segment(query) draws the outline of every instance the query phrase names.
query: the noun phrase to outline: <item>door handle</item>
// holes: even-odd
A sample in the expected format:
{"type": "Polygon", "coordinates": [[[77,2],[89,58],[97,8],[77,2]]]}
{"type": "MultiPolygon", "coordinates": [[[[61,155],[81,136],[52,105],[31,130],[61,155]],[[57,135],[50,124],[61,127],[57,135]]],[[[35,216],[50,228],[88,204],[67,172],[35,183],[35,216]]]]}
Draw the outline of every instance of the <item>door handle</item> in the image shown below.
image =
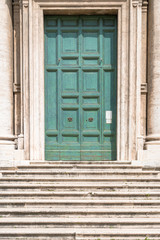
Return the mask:
{"type": "Polygon", "coordinates": [[[72,122],[72,118],[70,117],[68,117],[68,121],[71,122],[72,122]]]}
{"type": "Polygon", "coordinates": [[[89,122],[93,122],[93,118],[89,118],[88,120],[89,122]]]}

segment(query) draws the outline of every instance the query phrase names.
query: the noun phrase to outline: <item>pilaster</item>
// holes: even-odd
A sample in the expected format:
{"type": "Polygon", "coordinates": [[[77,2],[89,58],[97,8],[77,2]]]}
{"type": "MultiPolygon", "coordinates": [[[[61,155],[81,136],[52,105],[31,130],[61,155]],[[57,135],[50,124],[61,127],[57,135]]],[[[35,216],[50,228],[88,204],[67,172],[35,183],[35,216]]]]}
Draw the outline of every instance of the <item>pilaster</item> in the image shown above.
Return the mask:
{"type": "Polygon", "coordinates": [[[14,49],[13,47],[14,53],[14,67],[13,86],[13,91],[14,109],[14,133],[17,137],[20,133],[21,123],[21,99],[20,95],[21,93],[20,74],[20,4],[19,0],[14,0],[13,5],[13,33],[14,49]]]}
{"type": "Polygon", "coordinates": [[[141,135],[141,121],[140,117],[141,113],[141,68],[142,60],[141,58],[142,54],[141,50],[142,36],[142,0],[131,0],[130,3],[130,39],[129,44],[130,50],[129,69],[130,67],[129,82],[129,127],[128,131],[129,137],[129,160],[132,160],[137,159],[137,150],[143,147],[143,138],[141,135]]]}
{"type": "Polygon", "coordinates": [[[146,136],[147,118],[147,94],[148,90],[147,77],[147,54],[148,48],[147,44],[148,40],[147,41],[148,33],[148,0],[143,0],[142,7],[142,35],[141,54],[141,101],[140,106],[141,110],[140,115],[141,121],[140,134],[142,138],[143,142],[142,143],[142,147],[139,149],[137,150],[143,150],[146,136]]]}
{"type": "Polygon", "coordinates": [[[21,94],[21,131],[19,136],[18,137],[18,143],[19,149],[24,149],[25,157],[25,159],[30,159],[30,146],[29,142],[30,138],[29,129],[30,124],[29,123],[29,111],[30,107],[29,100],[29,0],[21,0],[20,7],[20,58],[21,62],[20,63],[20,74],[21,94]]]}

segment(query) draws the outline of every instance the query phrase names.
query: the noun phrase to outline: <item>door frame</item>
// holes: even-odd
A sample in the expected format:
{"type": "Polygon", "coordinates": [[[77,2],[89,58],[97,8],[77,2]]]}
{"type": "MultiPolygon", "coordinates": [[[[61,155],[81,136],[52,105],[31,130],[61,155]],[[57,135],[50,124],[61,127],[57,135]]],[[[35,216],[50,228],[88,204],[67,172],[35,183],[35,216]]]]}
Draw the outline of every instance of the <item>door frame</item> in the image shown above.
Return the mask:
{"type": "Polygon", "coordinates": [[[136,8],[129,4],[130,0],[116,0],[100,2],[71,2],[67,1],[61,2],[55,2],[48,0],[23,0],[21,15],[21,32],[23,49],[22,50],[22,59],[23,69],[22,73],[23,85],[24,105],[23,109],[24,115],[24,141],[25,159],[29,159],[33,161],[44,160],[45,145],[44,138],[45,134],[44,103],[44,24],[44,15],[58,15],[78,15],[82,14],[84,15],[117,14],[117,100],[117,160],[129,160],[133,159],[133,147],[136,143],[136,139],[134,131],[136,127],[137,130],[139,126],[137,119],[139,103],[134,101],[134,99],[138,94],[135,87],[140,79],[139,77],[140,73],[133,73],[133,66],[139,66],[140,56],[137,55],[135,60],[135,51],[138,55],[138,50],[141,47],[134,36],[137,34],[137,25],[141,24],[140,20],[135,22],[135,19],[141,19],[140,12],[138,7],[139,1],[134,1],[136,8]],[[135,12],[134,17],[130,19],[132,8],[135,12]],[[133,131],[128,131],[131,129],[133,124],[133,131]],[[130,63],[128,62],[132,61],[132,68],[130,63]],[[134,113],[135,109],[136,104],[136,113],[134,113]]]}

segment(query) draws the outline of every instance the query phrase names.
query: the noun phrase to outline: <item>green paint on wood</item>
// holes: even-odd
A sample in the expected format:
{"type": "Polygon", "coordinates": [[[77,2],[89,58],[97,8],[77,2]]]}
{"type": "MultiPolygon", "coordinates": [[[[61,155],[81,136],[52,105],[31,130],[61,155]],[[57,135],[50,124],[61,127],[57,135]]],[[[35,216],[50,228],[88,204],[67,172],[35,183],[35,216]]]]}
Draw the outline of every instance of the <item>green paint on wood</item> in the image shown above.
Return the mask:
{"type": "Polygon", "coordinates": [[[116,16],[45,16],[45,156],[46,160],[116,160],[116,133],[117,111],[117,79],[116,72],[117,52],[117,33],[116,16]],[[112,123],[106,123],[105,114],[106,111],[112,111],[112,123]]]}

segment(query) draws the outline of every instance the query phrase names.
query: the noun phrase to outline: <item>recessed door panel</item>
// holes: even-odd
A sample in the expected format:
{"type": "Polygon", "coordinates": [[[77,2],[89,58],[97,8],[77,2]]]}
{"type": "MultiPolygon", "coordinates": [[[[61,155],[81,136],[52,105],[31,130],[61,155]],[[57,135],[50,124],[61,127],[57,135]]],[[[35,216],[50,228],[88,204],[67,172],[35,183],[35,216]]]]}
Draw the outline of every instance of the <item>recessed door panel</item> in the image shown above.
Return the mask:
{"type": "Polygon", "coordinates": [[[99,109],[92,109],[92,110],[90,109],[86,110],[86,108],[83,112],[84,120],[84,130],[99,130],[100,120],[99,122],[100,118],[100,113],[99,109]]]}
{"type": "Polygon", "coordinates": [[[96,27],[97,26],[98,28],[99,24],[99,18],[95,18],[93,15],[93,17],[91,16],[86,16],[88,17],[83,17],[82,20],[82,26],[87,27],[96,27]]]}
{"type": "Polygon", "coordinates": [[[78,19],[73,17],[67,18],[69,17],[62,17],[61,20],[61,26],[64,27],[74,27],[78,26],[78,19]]]}
{"type": "Polygon", "coordinates": [[[72,31],[65,31],[67,32],[62,31],[62,53],[77,53],[78,51],[78,32],[72,31]]]}
{"type": "Polygon", "coordinates": [[[86,53],[98,53],[99,51],[99,31],[83,31],[83,52],[86,53]]]}
{"type": "Polygon", "coordinates": [[[99,76],[99,72],[98,70],[94,71],[96,70],[88,70],[83,71],[83,88],[84,86],[83,91],[86,92],[98,92],[99,90],[100,81],[99,76]]]}
{"type": "Polygon", "coordinates": [[[63,128],[63,130],[72,130],[70,129],[78,130],[78,110],[72,109],[63,109],[62,112],[63,128]]]}
{"type": "Polygon", "coordinates": [[[62,72],[62,91],[65,92],[77,92],[78,90],[78,73],[77,71],[69,70],[71,71],[67,70],[68,71],[64,70],[62,72]]]}
{"type": "Polygon", "coordinates": [[[113,52],[114,44],[114,34],[115,36],[114,32],[110,31],[112,32],[106,32],[108,31],[104,32],[104,42],[103,44],[105,45],[103,45],[106,50],[107,51],[103,53],[104,64],[107,65],[113,66],[115,64],[113,52]]]}
{"type": "Polygon", "coordinates": [[[57,37],[57,32],[48,32],[47,35],[47,42],[46,53],[48,57],[47,58],[47,63],[48,65],[52,64],[53,65],[57,64],[57,51],[56,47],[57,43],[56,45],[57,37]]]}
{"type": "Polygon", "coordinates": [[[117,96],[116,63],[116,50],[117,46],[116,39],[116,16],[45,16],[45,156],[46,160],[116,160],[116,138],[117,106],[116,102],[117,96]]]}

